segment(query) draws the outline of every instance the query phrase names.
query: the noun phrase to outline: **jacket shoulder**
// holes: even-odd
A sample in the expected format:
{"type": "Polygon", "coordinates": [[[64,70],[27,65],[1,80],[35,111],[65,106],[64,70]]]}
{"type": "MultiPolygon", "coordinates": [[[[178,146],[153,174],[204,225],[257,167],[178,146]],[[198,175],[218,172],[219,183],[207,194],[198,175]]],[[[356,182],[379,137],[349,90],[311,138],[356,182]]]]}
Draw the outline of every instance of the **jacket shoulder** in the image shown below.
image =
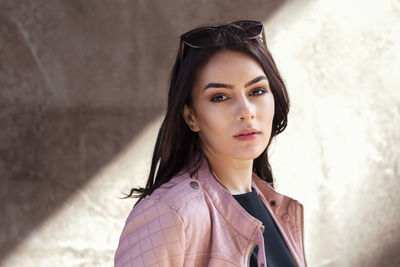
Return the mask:
{"type": "Polygon", "coordinates": [[[173,177],[170,181],[164,184],[158,188],[147,198],[157,200],[164,203],[174,210],[178,210],[181,206],[197,197],[202,194],[202,187],[199,181],[190,177],[188,174],[184,173],[184,174],[177,176],[173,177]]]}
{"type": "Polygon", "coordinates": [[[183,258],[185,245],[184,225],[181,216],[164,203],[150,198],[146,198],[133,208],[127,219],[119,240],[118,248],[115,253],[114,263],[116,267],[135,266],[142,266],[155,265],[159,262],[169,263],[168,266],[181,266],[183,263],[183,258]]]}
{"type": "Polygon", "coordinates": [[[264,195],[269,201],[272,200],[276,200],[288,202],[295,202],[299,204],[300,204],[299,201],[286,195],[279,192],[268,183],[260,178],[254,173],[253,174],[253,185],[255,184],[257,188],[259,188],[264,195]]]}
{"type": "Polygon", "coordinates": [[[152,194],[141,200],[132,210],[126,220],[115,256],[115,266],[143,266],[153,263],[154,256],[151,252],[157,253],[157,258],[168,259],[170,266],[182,266],[185,247],[185,221],[191,218],[193,212],[185,208],[186,204],[202,195],[201,187],[199,182],[188,175],[181,175],[175,177],[155,190],[152,194]],[[150,253],[142,253],[142,248],[147,248],[150,253]],[[157,247],[158,253],[153,249],[157,247]]]}

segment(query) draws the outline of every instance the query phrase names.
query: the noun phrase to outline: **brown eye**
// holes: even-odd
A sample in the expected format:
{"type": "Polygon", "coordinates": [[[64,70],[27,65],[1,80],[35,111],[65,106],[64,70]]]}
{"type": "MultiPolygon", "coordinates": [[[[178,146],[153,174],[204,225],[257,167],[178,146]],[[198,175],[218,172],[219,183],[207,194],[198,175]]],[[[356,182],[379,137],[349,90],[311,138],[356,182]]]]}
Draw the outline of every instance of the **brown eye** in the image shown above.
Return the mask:
{"type": "Polygon", "coordinates": [[[228,98],[226,96],[222,95],[215,95],[217,96],[213,96],[210,100],[212,102],[217,102],[215,103],[224,101],[228,98]]]}
{"type": "Polygon", "coordinates": [[[252,90],[251,95],[257,95],[255,96],[266,94],[264,93],[268,93],[266,92],[268,91],[263,88],[255,88],[257,89],[252,90]]]}

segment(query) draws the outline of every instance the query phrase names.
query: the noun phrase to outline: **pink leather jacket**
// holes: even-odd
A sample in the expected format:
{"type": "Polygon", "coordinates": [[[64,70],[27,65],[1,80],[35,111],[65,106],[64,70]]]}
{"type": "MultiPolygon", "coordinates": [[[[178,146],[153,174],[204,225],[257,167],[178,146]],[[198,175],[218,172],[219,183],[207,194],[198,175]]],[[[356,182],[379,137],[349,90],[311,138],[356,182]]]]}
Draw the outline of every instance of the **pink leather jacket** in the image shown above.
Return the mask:
{"type": "MultiPolygon", "coordinates": [[[[120,238],[114,261],[116,267],[153,266],[248,266],[251,253],[255,245],[259,246],[258,259],[258,266],[267,266],[265,256],[262,223],[247,213],[233,197],[230,193],[213,175],[208,166],[207,161],[203,160],[195,178],[191,178],[189,172],[182,173],[176,176],[139,202],[133,209],[128,217],[120,238]]],[[[298,266],[306,266],[303,243],[303,207],[299,202],[276,192],[264,181],[253,173],[252,187],[257,191],[260,198],[271,214],[278,226],[298,266]]]]}

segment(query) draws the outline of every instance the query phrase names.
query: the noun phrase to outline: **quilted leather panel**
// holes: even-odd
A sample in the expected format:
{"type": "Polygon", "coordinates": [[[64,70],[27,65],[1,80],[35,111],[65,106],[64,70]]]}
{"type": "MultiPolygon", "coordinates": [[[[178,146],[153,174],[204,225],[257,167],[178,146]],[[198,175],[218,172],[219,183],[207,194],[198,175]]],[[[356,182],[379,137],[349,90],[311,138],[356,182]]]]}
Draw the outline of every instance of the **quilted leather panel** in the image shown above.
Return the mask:
{"type": "Polygon", "coordinates": [[[183,259],[185,242],[184,233],[184,226],[181,217],[166,204],[148,197],[137,205],[132,211],[128,219],[121,235],[120,242],[115,257],[115,266],[122,267],[145,266],[183,266],[183,259]]]}

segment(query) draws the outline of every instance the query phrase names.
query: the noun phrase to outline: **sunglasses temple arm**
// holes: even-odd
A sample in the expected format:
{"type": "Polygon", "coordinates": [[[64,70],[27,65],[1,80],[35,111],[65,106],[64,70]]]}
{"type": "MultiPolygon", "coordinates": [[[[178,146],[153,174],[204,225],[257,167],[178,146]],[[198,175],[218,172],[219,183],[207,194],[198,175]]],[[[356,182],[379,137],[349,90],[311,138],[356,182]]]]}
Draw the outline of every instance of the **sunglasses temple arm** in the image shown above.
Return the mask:
{"type": "Polygon", "coordinates": [[[183,52],[184,46],[183,42],[180,38],[180,42],[178,55],[181,61],[183,60],[183,54],[184,50],[183,52]]]}
{"type": "Polygon", "coordinates": [[[267,46],[265,36],[264,26],[262,29],[262,36],[264,45],[267,46]]]}

